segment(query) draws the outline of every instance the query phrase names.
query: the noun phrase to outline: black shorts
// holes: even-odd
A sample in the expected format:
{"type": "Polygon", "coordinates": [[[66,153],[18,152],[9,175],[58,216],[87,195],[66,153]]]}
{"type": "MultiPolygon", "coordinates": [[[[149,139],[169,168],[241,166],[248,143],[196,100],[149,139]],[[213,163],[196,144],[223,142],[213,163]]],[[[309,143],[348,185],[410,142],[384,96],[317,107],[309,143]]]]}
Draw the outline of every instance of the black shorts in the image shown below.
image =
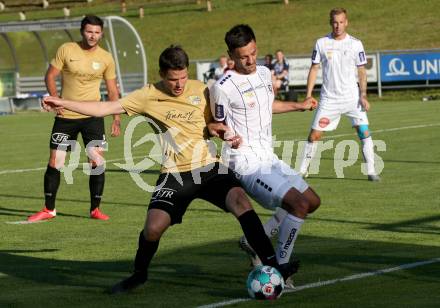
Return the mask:
{"type": "Polygon", "coordinates": [[[234,187],[242,187],[232,171],[219,163],[215,163],[201,168],[186,172],[178,173],[162,173],[157,180],[156,187],[150,202],[149,209],[160,209],[168,213],[171,218],[171,224],[181,223],[184,215],[189,205],[194,199],[199,198],[208,201],[226,212],[226,194],[234,187]],[[200,172],[203,170],[210,170],[205,172],[200,172]]]}
{"type": "Polygon", "coordinates": [[[77,119],[68,119],[56,117],[53,127],[50,139],[50,149],[58,149],[67,151],[71,150],[70,144],[65,142],[69,140],[77,140],[78,133],[81,133],[84,144],[86,147],[91,141],[96,140],[93,144],[95,146],[99,146],[104,147],[106,143],[105,134],[104,119],[93,117],[77,119]],[[57,147],[61,146],[61,148],[57,147]]]}

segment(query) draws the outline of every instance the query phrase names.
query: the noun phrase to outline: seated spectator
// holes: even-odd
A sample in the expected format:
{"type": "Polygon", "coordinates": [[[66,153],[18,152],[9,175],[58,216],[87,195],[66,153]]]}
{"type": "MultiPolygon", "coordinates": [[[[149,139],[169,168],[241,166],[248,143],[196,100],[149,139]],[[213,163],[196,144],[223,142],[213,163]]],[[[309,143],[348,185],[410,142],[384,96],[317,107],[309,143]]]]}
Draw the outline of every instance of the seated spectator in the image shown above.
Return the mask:
{"type": "Polygon", "coordinates": [[[227,65],[225,69],[224,68],[224,73],[225,73],[229,70],[234,70],[235,66],[235,64],[234,60],[233,60],[229,58],[227,60],[227,65]]]}
{"type": "Polygon", "coordinates": [[[289,65],[285,59],[283,52],[279,50],[275,53],[276,60],[273,64],[272,73],[273,81],[274,93],[276,96],[280,88],[287,89],[289,82],[288,73],[289,75],[289,65]]]}
{"type": "Polygon", "coordinates": [[[220,79],[222,75],[223,75],[225,70],[227,66],[227,62],[228,58],[224,55],[223,55],[219,57],[219,64],[217,68],[215,69],[214,74],[215,80],[216,80],[220,79]]]}
{"type": "Polygon", "coordinates": [[[273,59],[273,58],[272,54],[266,54],[264,59],[264,63],[263,65],[267,67],[270,70],[274,69],[273,68],[273,63],[272,65],[273,59]]]}

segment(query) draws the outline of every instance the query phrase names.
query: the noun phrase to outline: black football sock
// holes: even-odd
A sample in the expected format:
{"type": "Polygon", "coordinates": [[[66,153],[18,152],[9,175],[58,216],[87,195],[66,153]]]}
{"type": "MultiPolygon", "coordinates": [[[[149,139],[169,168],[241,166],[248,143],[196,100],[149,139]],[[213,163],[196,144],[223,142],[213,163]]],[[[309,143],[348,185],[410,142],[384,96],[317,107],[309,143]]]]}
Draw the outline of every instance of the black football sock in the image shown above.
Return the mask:
{"type": "Polygon", "coordinates": [[[268,265],[274,267],[278,265],[277,263],[274,249],[270,240],[265,233],[264,229],[258,216],[254,210],[250,210],[238,217],[238,218],[245,236],[248,242],[253,249],[261,260],[264,265],[268,265]]]}
{"type": "Polygon", "coordinates": [[[143,231],[141,231],[139,237],[138,244],[138,248],[136,254],[134,265],[134,269],[135,273],[139,273],[140,274],[145,275],[145,279],[147,278],[148,268],[151,261],[158,249],[159,244],[159,240],[157,241],[150,241],[146,240],[143,234],[143,231]]]}
{"type": "Polygon", "coordinates": [[[104,188],[105,179],[105,175],[103,172],[102,174],[96,175],[90,175],[89,180],[89,185],[91,202],[90,211],[91,212],[98,207],[99,207],[101,200],[104,188]]]}
{"type": "Polygon", "coordinates": [[[53,211],[55,208],[55,202],[57,191],[59,187],[60,183],[60,172],[59,170],[48,165],[44,176],[44,188],[45,202],[45,206],[48,210],[53,211]]]}

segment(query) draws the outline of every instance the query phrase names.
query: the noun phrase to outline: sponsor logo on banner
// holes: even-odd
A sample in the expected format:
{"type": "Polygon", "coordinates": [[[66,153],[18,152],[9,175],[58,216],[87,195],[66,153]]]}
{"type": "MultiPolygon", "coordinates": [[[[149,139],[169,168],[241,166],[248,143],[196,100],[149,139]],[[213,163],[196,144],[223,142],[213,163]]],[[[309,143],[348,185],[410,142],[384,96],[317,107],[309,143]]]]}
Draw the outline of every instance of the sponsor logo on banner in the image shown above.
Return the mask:
{"type": "Polygon", "coordinates": [[[393,58],[389,63],[388,67],[388,71],[386,74],[386,76],[408,76],[410,73],[405,69],[405,65],[403,61],[401,59],[397,58],[393,58]]]}
{"type": "Polygon", "coordinates": [[[440,53],[430,52],[424,53],[393,54],[385,54],[380,56],[381,66],[381,78],[383,82],[405,81],[428,80],[440,80],[440,53]]]}

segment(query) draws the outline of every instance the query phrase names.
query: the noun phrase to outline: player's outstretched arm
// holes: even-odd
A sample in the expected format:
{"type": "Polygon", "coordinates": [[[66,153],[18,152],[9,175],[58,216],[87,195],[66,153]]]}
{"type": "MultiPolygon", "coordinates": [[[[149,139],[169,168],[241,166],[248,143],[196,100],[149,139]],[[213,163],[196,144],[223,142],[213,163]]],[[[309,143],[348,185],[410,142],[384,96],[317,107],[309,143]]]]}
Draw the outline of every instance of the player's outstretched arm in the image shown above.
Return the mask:
{"type": "Polygon", "coordinates": [[[122,107],[119,101],[95,102],[84,102],[64,100],[57,97],[49,96],[43,98],[43,108],[48,111],[61,107],[66,109],[86,115],[90,116],[99,117],[103,117],[108,115],[125,113],[125,111],[122,107]]]}
{"type": "Polygon", "coordinates": [[[312,110],[316,109],[318,102],[312,97],[308,97],[302,102],[285,102],[277,100],[274,100],[272,108],[272,112],[275,114],[278,113],[282,113],[296,111],[301,111],[312,110]]]}

